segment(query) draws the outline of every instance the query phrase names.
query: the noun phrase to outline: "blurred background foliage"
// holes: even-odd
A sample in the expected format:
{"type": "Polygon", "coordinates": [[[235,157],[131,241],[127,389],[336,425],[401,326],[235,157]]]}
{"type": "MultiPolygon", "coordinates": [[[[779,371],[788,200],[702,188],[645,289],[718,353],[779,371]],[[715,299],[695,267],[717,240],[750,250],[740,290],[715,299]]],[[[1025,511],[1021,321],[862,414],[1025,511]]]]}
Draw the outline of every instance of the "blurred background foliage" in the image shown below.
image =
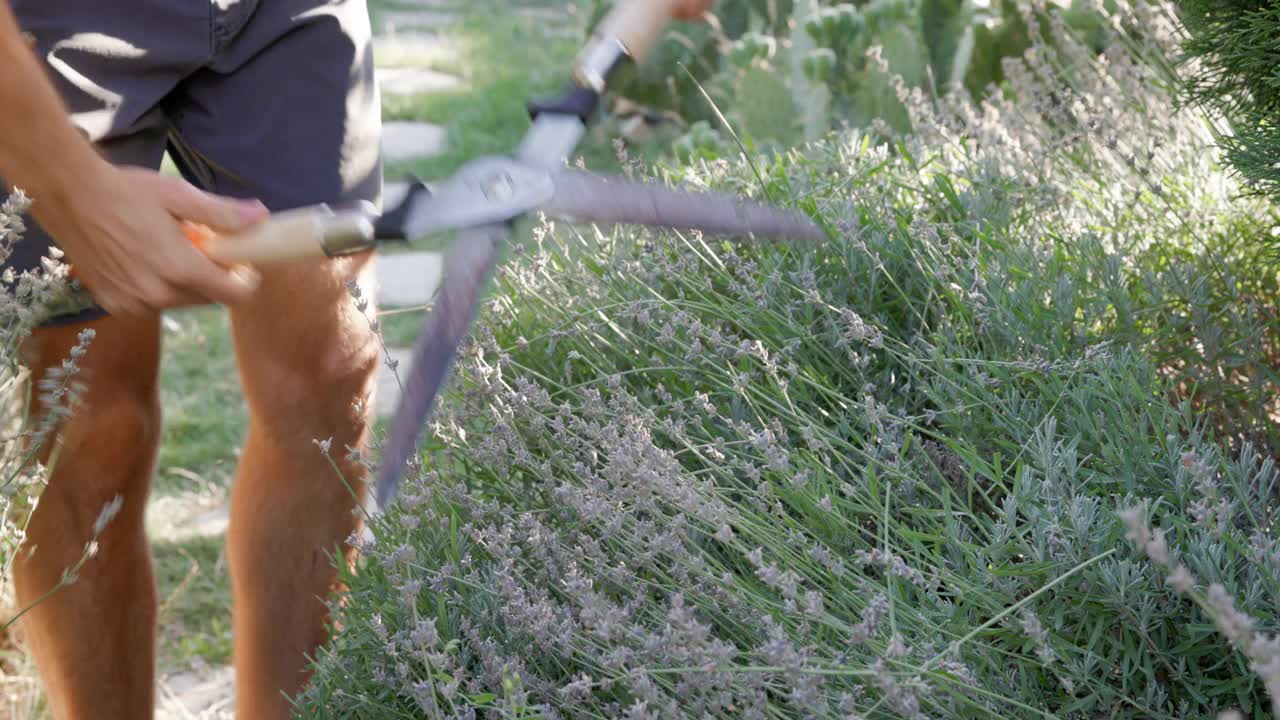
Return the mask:
{"type": "MultiPolygon", "coordinates": [[[[682,160],[719,156],[730,139],[725,124],[745,143],[757,149],[786,147],[818,138],[838,126],[868,127],[877,119],[896,134],[909,131],[908,113],[893,84],[893,76],[901,77],[908,91],[917,89],[936,97],[958,88],[978,99],[1005,90],[1003,60],[1021,56],[1031,45],[1028,21],[1039,23],[1042,37],[1055,42],[1042,17],[1033,20],[1011,0],[876,0],[853,2],[822,0],[720,0],[711,23],[684,24],[671,33],[642,67],[627,66],[626,74],[616,86],[616,95],[675,121],[674,147],[682,160]],[[884,65],[867,56],[876,47],[884,65]]],[[[1061,0],[1052,3],[1069,28],[1098,52],[1105,44],[1105,18],[1091,0],[1061,0]]],[[[588,28],[594,27],[613,3],[596,0],[588,28]]]]}

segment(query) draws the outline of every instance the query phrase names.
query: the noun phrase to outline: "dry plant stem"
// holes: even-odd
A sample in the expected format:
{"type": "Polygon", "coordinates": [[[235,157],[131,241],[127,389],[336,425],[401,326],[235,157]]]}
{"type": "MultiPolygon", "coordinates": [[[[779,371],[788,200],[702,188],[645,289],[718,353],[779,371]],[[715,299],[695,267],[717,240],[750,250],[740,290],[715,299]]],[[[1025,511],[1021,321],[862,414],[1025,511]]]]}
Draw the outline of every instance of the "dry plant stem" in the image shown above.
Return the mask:
{"type": "Polygon", "coordinates": [[[190,569],[159,606],[157,612],[158,621],[163,622],[170,617],[171,606],[184,593],[191,582],[200,575],[200,565],[184,548],[178,548],[180,553],[190,562],[190,569]]]}
{"type": "Polygon", "coordinates": [[[322,454],[338,479],[347,490],[355,506],[361,513],[367,522],[372,516],[364,505],[362,493],[353,488],[343,470],[330,454],[330,440],[316,441],[322,454]]]}
{"type": "MultiPolygon", "coordinates": [[[[370,300],[364,297],[362,288],[357,283],[349,282],[347,288],[353,299],[354,306],[365,320],[370,330],[376,338],[383,355],[385,364],[392,372],[400,392],[404,391],[403,383],[398,373],[398,361],[391,357],[389,350],[380,331],[380,324],[375,316],[371,316],[367,311],[370,305],[370,300]]],[[[389,314],[397,312],[413,312],[416,308],[406,308],[398,310],[385,311],[381,314],[389,314]]],[[[428,305],[417,309],[429,309],[428,305]]]]}
{"type": "Polygon", "coordinates": [[[14,465],[13,470],[0,487],[8,487],[35,462],[44,457],[44,464],[48,470],[54,465],[63,446],[61,440],[57,439],[51,452],[44,445],[55,433],[57,427],[61,421],[75,412],[74,405],[79,392],[71,392],[75,381],[75,360],[83,354],[86,343],[82,334],[76,345],[70,351],[75,354],[58,367],[51,366],[39,385],[42,389],[41,412],[36,430],[24,432],[22,436],[28,447],[23,457],[14,465]],[[70,393],[70,402],[62,401],[70,393]],[[71,368],[68,372],[68,360],[71,368]]]}
{"type": "Polygon", "coordinates": [[[73,566],[64,570],[62,575],[57,584],[17,613],[0,628],[6,631],[23,616],[59,590],[76,582],[80,572],[89,559],[96,557],[98,553],[98,547],[97,543],[98,533],[95,532],[90,541],[86,543],[82,555],[73,566]]]}

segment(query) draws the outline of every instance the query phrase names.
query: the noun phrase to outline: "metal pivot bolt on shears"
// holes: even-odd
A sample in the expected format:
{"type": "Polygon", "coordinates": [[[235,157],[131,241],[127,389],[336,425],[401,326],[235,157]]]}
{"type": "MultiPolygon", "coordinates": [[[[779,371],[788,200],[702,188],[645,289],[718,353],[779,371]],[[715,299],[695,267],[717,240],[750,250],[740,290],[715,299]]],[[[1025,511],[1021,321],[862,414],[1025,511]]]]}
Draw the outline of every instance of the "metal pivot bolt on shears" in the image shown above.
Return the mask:
{"type": "Polygon", "coordinates": [[[654,184],[600,176],[568,168],[569,155],[577,148],[615,71],[628,59],[642,63],[671,19],[677,0],[619,0],[576,59],[568,89],[554,101],[529,103],[532,125],[512,156],[486,157],[470,161],[453,176],[432,187],[416,181],[399,205],[375,218],[365,211],[334,211],[322,204],[275,214],[265,222],[239,235],[203,239],[202,250],[223,262],[267,263],[321,256],[335,256],[369,249],[381,242],[411,240],[447,230],[459,230],[446,256],[437,298],[414,348],[404,392],[390,429],[376,480],[376,508],[384,510],[395,497],[403,471],[417,446],[418,437],[459,346],[474,319],[482,289],[496,264],[499,246],[508,238],[513,222],[532,211],[579,220],[701,230],[709,233],[767,236],[819,241],[827,235],[805,216],[717,194],[679,191],[654,184]]]}

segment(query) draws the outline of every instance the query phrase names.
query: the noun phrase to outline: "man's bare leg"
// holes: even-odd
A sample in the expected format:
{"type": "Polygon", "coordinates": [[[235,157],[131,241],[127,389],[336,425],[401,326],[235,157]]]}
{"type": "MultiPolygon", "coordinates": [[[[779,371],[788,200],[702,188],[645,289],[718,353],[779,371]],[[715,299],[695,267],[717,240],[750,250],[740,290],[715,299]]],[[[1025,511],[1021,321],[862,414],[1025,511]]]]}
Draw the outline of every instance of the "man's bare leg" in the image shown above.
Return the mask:
{"type": "Polygon", "coordinates": [[[344,282],[372,269],[368,256],[266,272],[259,300],[232,315],[243,384],[250,409],[250,428],[233,489],[228,546],[233,595],[238,720],[283,720],[289,716],[291,698],[304,686],[307,658],[326,640],[327,610],[324,602],[337,587],[337,570],[330,555],[340,552],[351,562],[347,538],[361,527],[356,497],[362,493],[363,467],[348,459],[347,447],[365,448],[371,416],[354,408],[357,401],[371,401],[380,348],[365,318],[358,312],[344,282]],[[328,458],[313,441],[332,438],[328,458]]]}
{"type": "MultiPolygon", "coordinates": [[[[159,317],[139,319],[102,318],[83,324],[37,330],[25,349],[36,381],[46,368],[60,366],[86,326],[96,331],[74,379],[87,385],[81,404],[64,426],[49,480],[30,521],[27,538],[13,567],[19,607],[28,607],[54,588],[81,556],[104,506],[118,494],[124,499],[118,514],[98,537],[98,552],[80,570],[74,582],[40,601],[17,622],[42,675],[48,700],[56,720],[123,719],[149,720],[154,712],[154,631],[156,604],[152,565],[143,519],[161,431],[157,389],[160,343],[159,317]]],[[[47,463],[53,442],[46,442],[40,458],[47,463]]],[[[44,414],[38,400],[32,414],[44,414]]]]}

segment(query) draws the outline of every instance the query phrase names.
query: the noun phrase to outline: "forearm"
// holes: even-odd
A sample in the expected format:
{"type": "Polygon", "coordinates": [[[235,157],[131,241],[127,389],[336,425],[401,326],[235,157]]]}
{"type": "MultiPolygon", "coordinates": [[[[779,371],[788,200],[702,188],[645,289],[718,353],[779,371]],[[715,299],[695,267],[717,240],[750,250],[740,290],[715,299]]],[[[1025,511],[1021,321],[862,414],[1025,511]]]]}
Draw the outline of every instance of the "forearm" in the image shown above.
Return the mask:
{"type": "Polygon", "coordinates": [[[43,210],[61,206],[73,192],[68,183],[70,179],[84,180],[93,176],[102,161],[92,146],[68,120],[67,110],[34,53],[27,47],[8,0],[0,0],[0,85],[0,177],[4,178],[7,192],[13,185],[21,188],[36,201],[31,211],[39,218],[43,210]]]}

